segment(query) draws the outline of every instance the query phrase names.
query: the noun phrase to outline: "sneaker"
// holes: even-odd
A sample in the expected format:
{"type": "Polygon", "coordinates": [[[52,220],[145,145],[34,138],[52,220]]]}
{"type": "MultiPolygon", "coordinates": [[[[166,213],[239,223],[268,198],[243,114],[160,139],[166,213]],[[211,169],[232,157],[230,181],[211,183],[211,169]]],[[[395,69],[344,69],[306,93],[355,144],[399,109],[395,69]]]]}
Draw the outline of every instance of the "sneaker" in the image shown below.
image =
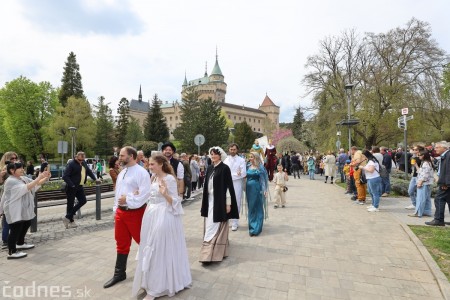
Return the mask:
{"type": "Polygon", "coordinates": [[[368,212],[379,212],[379,209],[377,208],[373,207],[369,209],[368,208],[368,212]]]}
{"type": "Polygon", "coordinates": [[[18,251],[14,253],[7,256],[7,259],[19,259],[27,256],[28,255],[24,252],[18,251]]]}
{"type": "Polygon", "coordinates": [[[360,205],[364,205],[365,204],[365,200],[358,200],[358,204],[360,205]]]}
{"type": "Polygon", "coordinates": [[[411,204],[412,205],[410,205],[404,208],[407,209],[415,209],[415,206],[411,204]]]}
{"type": "Polygon", "coordinates": [[[370,209],[374,207],[373,205],[370,205],[366,208],[369,209],[370,209]]]}
{"type": "Polygon", "coordinates": [[[238,228],[239,227],[234,225],[231,227],[232,231],[237,231],[238,228]]]}
{"type": "Polygon", "coordinates": [[[388,193],[384,193],[380,196],[383,197],[387,197],[390,195],[388,193]]]}
{"type": "Polygon", "coordinates": [[[274,208],[277,209],[278,207],[278,205],[274,205],[274,208]]]}
{"type": "Polygon", "coordinates": [[[3,249],[7,249],[8,247],[8,243],[3,242],[1,247],[2,251],[3,249]]]}
{"type": "Polygon", "coordinates": [[[351,199],[351,200],[356,201],[357,199],[357,197],[356,196],[352,196],[351,199]]]}
{"type": "Polygon", "coordinates": [[[24,243],[23,245],[16,245],[16,249],[21,250],[21,249],[25,250],[27,249],[31,249],[35,247],[35,245],[31,244],[24,243]]]}
{"type": "Polygon", "coordinates": [[[69,223],[67,228],[77,228],[78,226],[75,222],[71,222],[69,223]]]}
{"type": "Polygon", "coordinates": [[[69,227],[70,220],[65,217],[62,217],[62,220],[64,225],[67,230],[69,227]]]}

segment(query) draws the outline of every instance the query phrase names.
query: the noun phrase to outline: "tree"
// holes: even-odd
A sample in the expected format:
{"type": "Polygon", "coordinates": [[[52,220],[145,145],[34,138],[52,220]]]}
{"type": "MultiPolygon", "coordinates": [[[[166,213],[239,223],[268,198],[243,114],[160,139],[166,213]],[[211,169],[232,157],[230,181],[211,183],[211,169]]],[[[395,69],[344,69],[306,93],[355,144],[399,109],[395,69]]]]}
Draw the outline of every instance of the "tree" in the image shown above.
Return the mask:
{"type": "Polygon", "coordinates": [[[76,60],[76,55],[72,52],[70,52],[65,65],[62,79],[61,80],[62,84],[60,89],[58,98],[62,106],[66,107],[67,103],[67,99],[72,96],[79,98],[85,98],[81,80],[81,75],[79,71],[79,65],[76,60]]]}
{"type": "Polygon", "coordinates": [[[272,144],[276,146],[280,140],[284,139],[288,137],[293,136],[293,133],[291,129],[287,129],[282,128],[275,130],[272,136],[272,144]]]}
{"type": "MultiPolygon", "coordinates": [[[[401,107],[409,107],[412,112],[422,113],[423,108],[430,110],[421,118],[436,127],[442,126],[444,119],[438,112],[443,102],[435,86],[439,80],[443,62],[446,58],[445,53],[431,37],[431,29],[428,24],[413,18],[402,28],[396,28],[380,34],[368,33],[361,39],[354,30],[345,32],[340,36],[327,38],[320,42],[319,54],[308,57],[307,68],[310,70],[303,80],[309,94],[313,94],[313,106],[307,109],[318,111],[312,121],[314,125],[310,128],[315,134],[320,148],[328,148],[335,143],[336,123],[347,118],[347,110],[350,109],[350,117],[361,120],[360,125],[352,127],[352,144],[363,145],[374,145],[391,142],[396,139],[401,139],[401,132],[395,126],[401,107]],[[345,85],[349,83],[354,83],[350,98],[350,107],[348,107],[345,85]],[[436,104],[431,106],[430,101],[436,104]]],[[[424,136],[427,130],[422,130],[424,136]]],[[[349,138],[342,135],[343,139],[349,138]]]]}
{"type": "Polygon", "coordinates": [[[256,138],[256,136],[252,129],[250,125],[249,125],[244,121],[244,122],[235,124],[235,133],[234,142],[238,144],[240,149],[240,150],[245,151],[249,150],[252,146],[253,143],[256,138]]]}
{"type": "Polygon", "coordinates": [[[181,114],[180,118],[181,120],[180,126],[176,128],[173,132],[175,139],[179,140],[181,144],[181,149],[179,150],[190,151],[195,150],[194,137],[200,132],[197,132],[199,126],[198,125],[200,117],[199,114],[200,106],[200,102],[198,98],[198,93],[192,90],[188,90],[185,95],[180,106],[181,114]]]}
{"type": "Polygon", "coordinates": [[[137,141],[136,144],[136,149],[141,150],[143,151],[145,156],[150,156],[152,151],[154,151],[158,150],[158,143],[157,143],[153,141],[137,141]]]}
{"type": "Polygon", "coordinates": [[[292,136],[282,139],[277,145],[277,152],[280,153],[290,152],[293,151],[298,152],[302,152],[306,147],[298,140],[292,136]]]}
{"type": "Polygon", "coordinates": [[[56,147],[57,141],[68,141],[71,145],[72,137],[74,133],[75,151],[83,151],[90,155],[94,154],[93,151],[96,144],[95,140],[96,136],[96,126],[92,111],[91,105],[86,99],[82,98],[68,97],[66,108],[59,104],[51,122],[46,131],[47,141],[45,145],[45,149],[46,153],[52,153],[57,155],[56,147]],[[67,128],[75,126],[76,130],[72,132],[67,128]]]}
{"type": "Polygon", "coordinates": [[[134,117],[130,116],[129,124],[128,125],[125,143],[128,145],[131,145],[136,146],[136,141],[141,141],[145,138],[144,137],[141,127],[138,120],[134,117]]]}
{"type": "Polygon", "coordinates": [[[114,122],[112,114],[112,111],[109,107],[105,102],[105,98],[101,95],[98,99],[98,104],[95,106],[96,110],[96,117],[95,121],[96,129],[96,143],[94,148],[95,154],[102,155],[106,155],[110,154],[113,150],[113,136],[114,122]]]}
{"type": "MultiPolygon", "coordinates": [[[[217,146],[223,146],[226,148],[226,144],[229,133],[228,129],[226,126],[226,121],[225,117],[221,113],[221,107],[219,103],[210,99],[200,101],[199,116],[197,126],[197,133],[203,134],[205,138],[205,143],[201,147],[201,151],[207,151],[210,147],[217,146]]],[[[195,148],[190,152],[195,152],[196,146],[193,140],[191,145],[195,148]]]]}
{"type": "Polygon", "coordinates": [[[47,82],[42,82],[37,84],[22,76],[6,84],[0,91],[0,108],[1,124],[2,130],[5,135],[2,135],[2,146],[3,150],[9,151],[13,150],[37,160],[38,155],[44,151],[45,129],[50,123],[52,114],[55,110],[57,103],[57,94],[53,87],[47,82]],[[3,148],[5,146],[13,148],[3,148]]]}
{"type": "Polygon", "coordinates": [[[166,120],[162,112],[161,107],[160,101],[157,94],[155,94],[152,101],[152,105],[150,107],[145,121],[144,130],[144,136],[146,140],[158,142],[163,142],[169,139],[170,134],[169,133],[169,129],[167,125],[166,120]]]}
{"type": "Polygon", "coordinates": [[[293,136],[297,139],[302,141],[303,125],[305,122],[305,120],[304,115],[300,106],[296,108],[296,112],[294,116],[293,122],[291,126],[293,136]]]}
{"type": "Polygon", "coordinates": [[[125,145],[127,130],[128,132],[129,118],[129,101],[124,97],[120,100],[117,111],[118,116],[116,125],[115,138],[116,142],[116,146],[120,148],[125,145]]]}

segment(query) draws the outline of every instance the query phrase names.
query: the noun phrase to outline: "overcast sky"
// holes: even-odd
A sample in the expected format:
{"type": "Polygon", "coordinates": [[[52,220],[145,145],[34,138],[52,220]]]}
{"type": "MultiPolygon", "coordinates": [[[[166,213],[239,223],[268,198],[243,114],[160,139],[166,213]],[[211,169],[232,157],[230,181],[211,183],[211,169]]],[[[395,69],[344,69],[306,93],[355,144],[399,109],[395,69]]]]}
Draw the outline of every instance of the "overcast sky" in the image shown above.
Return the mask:
{"type": "Polygon", "coordinates": [[[214,65],[217,45],[220,66],[228,86],[225,102],[257,108],[267,94],[281,109],[280,122],[292,122],[294,106],[309,104],[310,98],[304,97],[305,91],[300,82],[306,73],[305,65],[307,57],[317,53],[319,41],[327,36],[339,35],[344,30],[353,28],[361,34],[368,32],[380,33],[403,25],[413,17],[431,24],[434,37],[441,48],[449,52],[450,0],[407,0],[349,1],[323,0],[309,1],[239,0],[217,1],[195,0],[169,0],[157,1],[135,0],[1,0],[0,5],[0,86],[22,75],[36,82],[48,81],[55,87],[59,87],[64,65],[71,50],[76,54],[80,69],[84,91],[90,102],[94,104],[99,96],[104,96],[115,114],[119,100],[123,97],[137,99],[140,84],[144,100],[151,99],[156,92],[163,101],[179,100],[185,72],[188,80],[203,77],[206,61],[209,75],[214,65]]]}

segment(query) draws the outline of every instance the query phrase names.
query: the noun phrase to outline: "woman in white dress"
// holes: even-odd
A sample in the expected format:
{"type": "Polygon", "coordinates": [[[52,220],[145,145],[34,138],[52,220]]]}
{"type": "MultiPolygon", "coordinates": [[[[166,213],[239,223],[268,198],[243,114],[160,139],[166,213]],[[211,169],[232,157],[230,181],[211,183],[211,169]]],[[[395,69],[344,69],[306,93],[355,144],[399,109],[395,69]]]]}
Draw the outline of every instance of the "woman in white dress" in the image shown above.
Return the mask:
{"type": "Polygon", "coordinates": [[[132,295],[136,296],[140,288],[145,289],[147,295],[144,299],[152,299],[166,295],[170,297],[179,291],[191,286],[192,280],[182,221],[183,210],[180,199],[177,194],[177,185],[173,170],[168,160],[161,154],[150,157],[149,166],[152,173],[150,199],[143,217],[141,229],[141,239],[139,248],[138,259],[133,285],[132,295]]]}

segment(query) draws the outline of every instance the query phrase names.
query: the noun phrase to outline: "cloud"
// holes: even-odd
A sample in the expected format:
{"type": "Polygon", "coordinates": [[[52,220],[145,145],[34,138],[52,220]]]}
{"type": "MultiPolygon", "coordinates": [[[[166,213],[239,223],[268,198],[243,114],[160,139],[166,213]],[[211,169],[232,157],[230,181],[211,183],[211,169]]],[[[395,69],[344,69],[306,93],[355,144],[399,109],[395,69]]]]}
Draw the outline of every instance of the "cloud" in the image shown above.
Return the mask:
{"type": "Polygon", "coordinates": [[[144,24],[140,18],[131,9],[130,3],[126,0],[110,1],[92,1],[66,0],[62,1],[46,0],[41,0],[37,1],[31,0],[21,0],[24,9],[22,10],[25,17],[35,26],[47,32],[69,34],[104,34],[108,35],[137,34],[141,33],[144,29],[144,24]]]}

